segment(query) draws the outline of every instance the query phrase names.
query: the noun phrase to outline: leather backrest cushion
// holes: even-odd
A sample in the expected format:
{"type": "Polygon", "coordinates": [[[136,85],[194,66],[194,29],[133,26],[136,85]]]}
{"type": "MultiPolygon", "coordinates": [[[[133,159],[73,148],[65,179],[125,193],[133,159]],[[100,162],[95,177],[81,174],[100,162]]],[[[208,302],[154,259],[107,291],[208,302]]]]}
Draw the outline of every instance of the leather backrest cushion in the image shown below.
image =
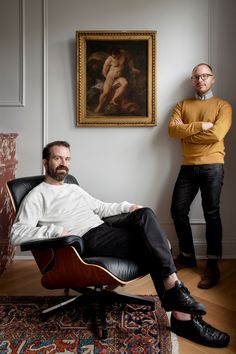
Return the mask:
{"type": "MultiPolygon", "coordinates": [[[[21,203],[23,199],[30,191],[44,180],[44,175],[39,175],[37,176],[22,177],[7,182],[8,187],[10,191],[15,205],[16,211],[18,210],[21,203]]],[[[74,176],[70,175],[68,175],[65,180],[66,183],[78,184],[78,182],[74,176]]]]}

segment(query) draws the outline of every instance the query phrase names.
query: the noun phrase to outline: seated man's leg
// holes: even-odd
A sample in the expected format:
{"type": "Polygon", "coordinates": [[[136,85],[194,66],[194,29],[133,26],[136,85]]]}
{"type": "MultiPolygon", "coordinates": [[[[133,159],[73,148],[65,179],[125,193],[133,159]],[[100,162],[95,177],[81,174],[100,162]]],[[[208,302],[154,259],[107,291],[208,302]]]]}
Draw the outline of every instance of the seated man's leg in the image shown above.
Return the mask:
{"type": "MultiPolygon", "coordinates": [[[[177,311],[173,311],[171,317],[171,330],[178,335],[206,346],[213,347],[226,347],[230,339],[229,335],[220,331],[203,321],[201,316],[187,313],[184,311],[182,303],[187,301],[193,308],[196,302],[192,299],[187,290],[178,280],[171,289],[169,280],[175,273],[171,274],[163,280],[162,276],[160,275],[158,263],[155,264],[155,261],[151,255],[150,250],[143,242],[142,238],[137,235],[141,234],[119,227],[110,227],[109,225],[103,224],[96,228],[91,230],[83,236],[87,255],[94,256],[104,255],[122,257],[134,257],[135,261],[140,261],[141,265],[146,264],[150,267],[151,273],[158,294],[162,299],[163,289],[165,294],[164,299],[165,303],[169,306],[168,301],[175,310],[182,307],[182,312],[177,311]],[[177,284],[177,289],[174,288],[177,284]],[[170,289],[170,291],[164,289],[170,289]]],[[[116,224],[126,223],[131,213],[126,216],[121,214],[120,221],[116,224]]],[[[145,208],[141,213],[152,215],[149,209],[145,208]]],[[[192,312],[196,312],[196,306],[192,312]]]]}
{"type": "Polygon", "coordinates": [[[163,279],[176,271],[175,265],[169,248],[169,244],[166,236],[161,228],[153,211],[149,208],[140,208],[131,213],[125,214],[121,214],[119,219],[117,219],[113,222],[108,224],[112,225],[111,226],[124,228],[130,232],[133,236],[135,242],[140,238],[146,246],[148,252],[158,263],[158,269],[163,279]]]}
{"type": "Polygon", "coordinates": [[[85,248],[84,253],[84,257],[108,256],[112,257],[127,258],[129,257],[129,243],[130,235],[125,229],[112,227],[104,223],[104,224],[94,228],[89,231],[83,236],[84,246],[85,248]]]}
{"type": "Polygon", "coordinates": [[[168,311],[173,310],[202,315],[206,313],[205,306],[195,301],[184,286],[178,279],[176,274],[176,270],[167,239],[158,222],[155,213],[149,208],[141,208],[124,216],[121,215],[120,219],[112,223],[112,226],[125,228],[132,236],[134,250],[137,251],[137,245],[139,245],[140,251],[138,257],[145,253],[145,259],[149,267],[149,271],[152,277],[155,286],[164,308],[168,311]],[[165,290],[163,294],[163,283],[165,290]]]}

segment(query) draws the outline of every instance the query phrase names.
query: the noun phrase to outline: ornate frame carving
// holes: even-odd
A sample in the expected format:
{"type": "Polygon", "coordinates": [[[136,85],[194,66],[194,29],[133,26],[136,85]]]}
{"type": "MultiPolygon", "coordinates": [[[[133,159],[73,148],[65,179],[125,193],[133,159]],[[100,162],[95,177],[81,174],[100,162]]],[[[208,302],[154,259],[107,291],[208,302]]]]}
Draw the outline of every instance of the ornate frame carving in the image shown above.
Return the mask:
{"type": "Polygon", "coordinates": [[[94,127],[101,126],[156,126],[156,31],[85,31],[76,31],[76,126],[94,127]],[[106,80],[105,89],[103,89],[105,80],[106,80]],[[109,75],[106,74],[111,70],[109,75]]]}

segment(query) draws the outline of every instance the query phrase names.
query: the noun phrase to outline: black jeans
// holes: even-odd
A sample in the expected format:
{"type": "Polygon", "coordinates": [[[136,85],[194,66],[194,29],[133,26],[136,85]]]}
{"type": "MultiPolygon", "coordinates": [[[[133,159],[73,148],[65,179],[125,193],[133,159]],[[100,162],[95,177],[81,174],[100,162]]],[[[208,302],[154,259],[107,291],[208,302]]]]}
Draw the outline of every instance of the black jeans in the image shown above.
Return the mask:
{"type": "Polygon", "coordinates": [[[179,242],[180,251],[189,254],[195,254],[192,233],[189,218],[190,207],[199,189],[201,193],[203,211],[206,224],[206,231],[207,253],[208,257],[214,256],[212,257],[220,258],[222,254],[222,227],[220,215],[220,196],[223,183],[224,173],[224,164],[211,164],[207,165],[185,165],[181,167],[174,189],[172,198],[171,213],[179,242]]]}
{"type": "Polygon", "coordinates": [[[147,270],[150,274],[153,280],[157,293],[161,299],[164,291],[163,279],[176,271],[175,267],[167,239],[161,228],[153,211],[149,208],[142,208],[127,214],[122,214],[113,222],[105,223],[87,232],[83,237],[85,249],[84,256],[111,256],[125,258],[129,258],[135,261],[147,270]]]}

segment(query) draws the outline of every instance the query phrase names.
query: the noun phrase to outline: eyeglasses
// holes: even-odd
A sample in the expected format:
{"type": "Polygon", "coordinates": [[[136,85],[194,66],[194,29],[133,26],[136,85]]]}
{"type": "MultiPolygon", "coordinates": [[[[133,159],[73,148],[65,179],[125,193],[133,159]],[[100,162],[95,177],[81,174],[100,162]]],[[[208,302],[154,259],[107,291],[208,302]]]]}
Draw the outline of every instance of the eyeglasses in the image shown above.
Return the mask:
{"type": "Polygon", "coordinates": [[[210,76],[214,76],[211,74],[204,73],[200,75],[193,75],[191,78],[192,81],[198,81],[200,77],[203,81],[206,81],[210,76]]]}

